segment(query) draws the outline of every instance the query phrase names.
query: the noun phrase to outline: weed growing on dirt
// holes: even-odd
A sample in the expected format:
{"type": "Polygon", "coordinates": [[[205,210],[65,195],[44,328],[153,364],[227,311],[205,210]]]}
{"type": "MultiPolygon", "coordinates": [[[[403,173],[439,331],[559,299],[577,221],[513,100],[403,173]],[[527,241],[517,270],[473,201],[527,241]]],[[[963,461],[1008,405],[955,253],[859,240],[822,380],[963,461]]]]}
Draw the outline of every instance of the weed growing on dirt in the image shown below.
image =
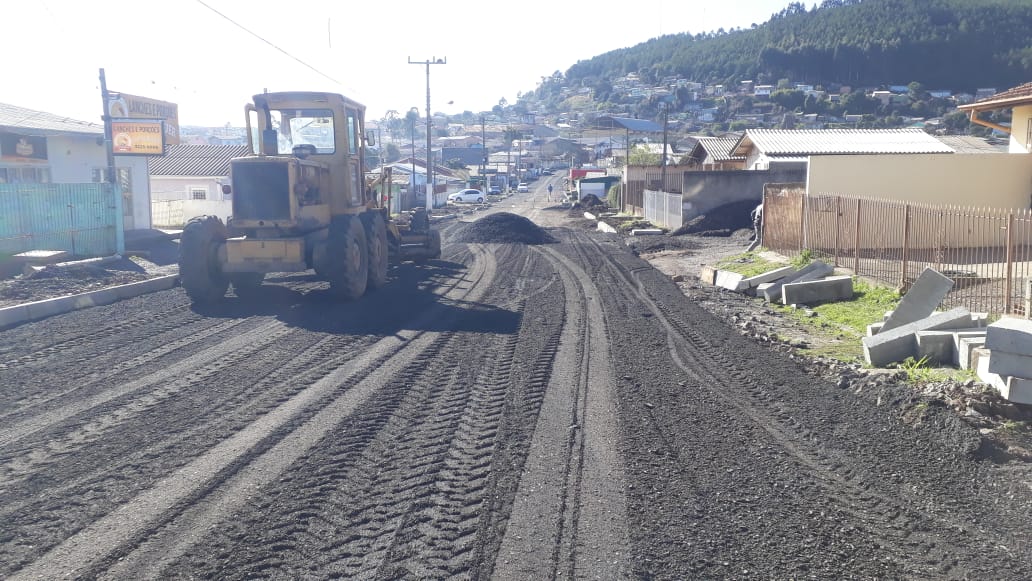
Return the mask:
{"type": "Polygon", "coordinates": [[[814,259],[811,249],[804,249],[801,253],[790,261],[790,263],[794,268],[800,269],[806,266],[811,263],[814,259]]]}
{"type": "Polygon", "coordinates": [[[929,358],[926,356],[916,360],[912,356],[897,364],[897,368],[901,369],[909,382],[919,384],[951,381],[955,382],[973,378],[975,374],[972,370],[961,370],[950,368],[938,368],[929,366],[929,358]]]}
{"type": "Polygon", "coordinates": [[[1001,425],[997,431],[1009,433],[1016,435],[1032,433],[1032,422],[1015,420],[1007,420],[1001,425]]]}

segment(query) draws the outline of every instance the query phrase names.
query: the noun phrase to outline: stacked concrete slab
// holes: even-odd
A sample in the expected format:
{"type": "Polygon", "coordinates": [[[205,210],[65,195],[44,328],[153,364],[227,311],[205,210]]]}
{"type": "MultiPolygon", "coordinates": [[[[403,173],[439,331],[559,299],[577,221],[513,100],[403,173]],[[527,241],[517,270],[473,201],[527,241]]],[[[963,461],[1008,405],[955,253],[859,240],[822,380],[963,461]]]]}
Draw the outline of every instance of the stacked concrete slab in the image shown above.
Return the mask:
{"type": "Polygon", "coordinates": [[[986,315],[981,313],[971,313],[964,309],[957,309],[944,313],[935,310],[953,286],[953,281],[928,267],[918,278],[894,310],[886,313],[883,321],[869,325],[867,335],[863,340],[865,356],[869,364],[883,366],[904,361],[909,357],[937,365],[950,364],[963,368],[970,368],[973,350],[984,344],[986,315]]]}
{"type": "Polygon", "coordinates": [[[797,283],[803,283],[822,279],[832,274],[834,269],[830,265],[818,260],[811,263],[794,273],[788,275],[775,281],[759,285],[757,288],[758,292],[767,300],[771,302],[783,302],[784,299],[783,288],[786,284],[797,283]]]}
{"type": "Polygon", "coordinates": [[[985,342],[988,357],[979,357],[978,374],[982,380],[995,386],[1004,398],[1016,403],[1032,405],[1032,320],[1006,317],[988,326],[985,342]]]}
{"type": "Polygon", "coordinates": [[[864,337],[862,341],[866,361],[873,366],[882,367],[901,362],[911,357],[920,360],[918,334],[922,332],[947,330],[951,331],[971,329],[972,323],[972,315],[965,307],[959,307],[943,313],[935,313],[930,316],[887,331],[880,332],[872,336],[864,337]]]}
{"type": "Polygon", "coordinates": [[[954,285],[954,281],[930,268],[926,268],[921,274],[884,322],[880,330],[886,331],[926,318],[932,314],[954,285]]]}

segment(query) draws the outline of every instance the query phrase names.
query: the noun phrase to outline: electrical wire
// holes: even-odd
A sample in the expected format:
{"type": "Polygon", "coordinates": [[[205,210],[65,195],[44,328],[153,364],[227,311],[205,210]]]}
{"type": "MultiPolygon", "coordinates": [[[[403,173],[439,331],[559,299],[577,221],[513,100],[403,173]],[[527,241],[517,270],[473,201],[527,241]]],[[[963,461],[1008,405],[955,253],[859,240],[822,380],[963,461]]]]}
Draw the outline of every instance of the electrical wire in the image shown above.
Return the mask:
{"type": "Polygon", "coordinates": [[[203,1],[204,0],[195,0],[200,4],[249,34],[260,40],[276,50],[316,73],[338,85],[344,86],[340,82],[319,70],[313,66],[286,51],[275,44],[247,28],[203,1]]]}

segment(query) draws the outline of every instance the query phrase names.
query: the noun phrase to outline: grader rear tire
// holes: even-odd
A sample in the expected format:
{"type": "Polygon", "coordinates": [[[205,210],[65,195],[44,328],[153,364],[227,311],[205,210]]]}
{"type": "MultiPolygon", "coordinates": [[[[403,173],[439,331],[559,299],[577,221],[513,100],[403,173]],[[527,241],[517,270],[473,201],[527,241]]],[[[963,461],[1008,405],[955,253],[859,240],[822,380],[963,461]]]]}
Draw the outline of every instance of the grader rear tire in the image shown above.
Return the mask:
{"type": "Polygon", "coordinates": [[[429,257],[432,259],[438,259],[441,257],[442,241],[440,231],[436,230],[431,230],[428,234],[429,257]]]}
{"type": "Polygon", "coordinates": [[[179,274],[182,287],[194,303],[208,303],[221,300],[227,291],[229,280],[221,269],[217,254],[219,245],[224,243],[227,237],[226,228],[217,216],[200,216],[190,220],[184,228],[180,240],[179,274]]]}
{"type": "Polygon", "coordinates": [[[369,272],[367,284],[368,288],[373,289],[381,287],[387,283],[389,251],[386,225],[382,215],[378,213],[364,215],[363,220],[368,247],[368,262],[369,272]]]}
{"type": "Polygon", "coordinates": [[[327,249],[330,257],[325,268],[333,294],[344,300],[356,300],[364,294],[369,279],[368,249],[364,226],[357,216],[344,216],[331,224],[327,249]]]}

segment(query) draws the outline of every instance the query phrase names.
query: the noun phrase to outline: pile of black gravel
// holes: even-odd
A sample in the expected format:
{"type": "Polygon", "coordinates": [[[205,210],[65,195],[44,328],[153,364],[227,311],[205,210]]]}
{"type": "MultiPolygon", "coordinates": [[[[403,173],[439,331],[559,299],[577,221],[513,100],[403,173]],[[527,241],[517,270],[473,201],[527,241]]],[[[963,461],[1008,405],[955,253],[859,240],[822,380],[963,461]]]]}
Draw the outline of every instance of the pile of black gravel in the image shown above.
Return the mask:
{"type": "Polygon", "coordinates": [[[672,233],[672,235],[691,234],[705,236],[729,236],[739,229],[753,229],[751,213],[759,202],[754,200],[744,200],[723,205],[710,210],[704,214],[692,218],[681,227],[672,233]]]}
{"type": "Polygon", "coordinates": [[[547,232],[525,217],[506,212],[498,212],[484,217],[467,225],[452,237],[453,241],[471,243],[503,243],[544,244],[557,242],[547,232]]]}
{"type": "Polygon", "coordinates": [[[608,204],[603,200],[592,194],[586,194],[577,202],[571,207],[571,213],[579,213],[587,211],[596,213],[608,210],[608,204]]]}

